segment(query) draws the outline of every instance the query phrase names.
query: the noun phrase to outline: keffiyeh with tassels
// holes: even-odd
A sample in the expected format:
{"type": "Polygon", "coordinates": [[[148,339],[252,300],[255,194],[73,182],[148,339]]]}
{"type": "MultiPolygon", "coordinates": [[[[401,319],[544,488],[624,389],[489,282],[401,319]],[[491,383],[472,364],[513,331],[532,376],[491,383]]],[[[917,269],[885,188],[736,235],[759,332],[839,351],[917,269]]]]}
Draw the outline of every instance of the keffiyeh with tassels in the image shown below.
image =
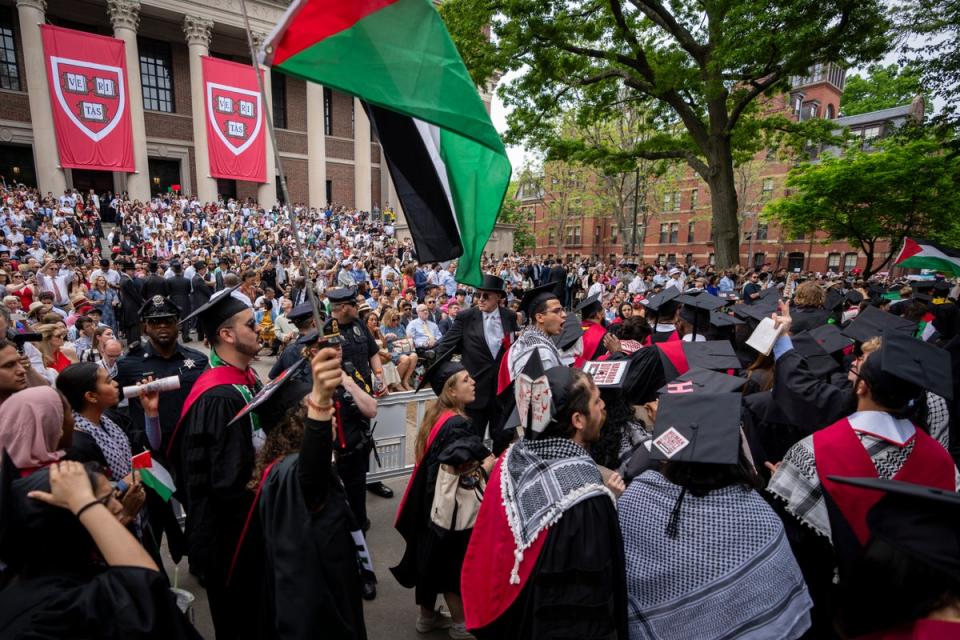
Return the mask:
{"type": "Polygon", "coordinates": [[[511,584],[520,584],[518,572],[524,553],[543,531],[558,521],[565,511],[585,500],[596,496],[605,495],[615,502],[613,495],[604,485],[597,466],[583,448],[567,439],[549,438],[541,440],[520,440],[507,449],[501,468],[502,495],[508,523],[515,541],[514,564],[510,579],[511,584]]]}

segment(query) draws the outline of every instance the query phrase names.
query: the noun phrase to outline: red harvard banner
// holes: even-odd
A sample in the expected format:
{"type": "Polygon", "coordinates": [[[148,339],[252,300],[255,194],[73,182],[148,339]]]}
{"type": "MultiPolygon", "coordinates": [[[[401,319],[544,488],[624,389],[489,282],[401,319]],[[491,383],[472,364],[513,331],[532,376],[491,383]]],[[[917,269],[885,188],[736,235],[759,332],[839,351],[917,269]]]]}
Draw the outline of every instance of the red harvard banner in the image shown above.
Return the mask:
{"type": "Polygon", "coordinates": [[[207,142],[209,151],[210,173],[211,177],[262,182],[266,182],[266,150],[261,97],[256,76],[250,66],[210,57],[203,57],[202,61],[207,121],[207,142]]]}
{"type": "Polygon", "coordinates": [[[48,25],[41,25],[41,29],[60,164],[66,168],[76,168],[131,172],[135,171],[125,58],[124,42],[114,38],[48,25]]]}

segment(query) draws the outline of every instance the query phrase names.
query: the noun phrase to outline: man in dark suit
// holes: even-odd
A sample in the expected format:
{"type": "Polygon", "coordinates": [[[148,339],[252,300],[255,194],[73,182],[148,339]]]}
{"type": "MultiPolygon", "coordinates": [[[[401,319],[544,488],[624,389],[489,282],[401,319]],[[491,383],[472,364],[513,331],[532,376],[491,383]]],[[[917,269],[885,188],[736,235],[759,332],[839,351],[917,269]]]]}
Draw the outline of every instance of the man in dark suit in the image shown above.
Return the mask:
{"type": "MultiPolygon", "coordinates": [[[[190,296],[190,309],[198,309],[209,301],[214,291],[214,285],[212,277],[205,262],[199,262],[195,265],[196,273],[193,277],[191,284],[192,288],[190,296]]],[[[195,323],[197,330],[197,339],[202,342],[205,338],[201,323],[195,323]]],[[[193,327],[188,327],[188,331],[193,327]]]]}
{"type": "Polygon", "coordinates": [[[439,356],[450,350],[461,354],[461,362],[476,383],[475,401],[466,408],[473,426],[481,437],[488,428],[495,444],[504,438],[500,428],[504,420],[496,397],[500,364],[518,328],[516,314],[500,304],[505,298],[504,282],[501,278],[485,274],[482,285],[478,287],[475,297],[478,301],[478,306],[459,311],[449,332],[443,335],[435,350],[439,356]]]}
{"type": "MultiPolygon", "coordinates": [[[[167,279],[167,283],[169,294],[169,299],[181,309],[182,318],[188,316],[192,310],[190,303],[191,283],[183,274],[183,269],[180,261],[175,261],[171,264],[171,268],[174,274],[171,278],[167,279]]],[[[181,332],[181,340],[186,343],[191,341],[189,330],[190,328],[189,323],[182,323],[180,328],[181,332]]]]}
{"type": "Polygon", "coordinates": [[[544,283],[556,283],[555,290],[562,304],[566,307],[569,305],[566,284],[567,272],[558,258],[550,270],[549,276],[544,283]]]}
{"type": "Polygon", "coordinates": [[[144,300],[150,299],[158,295],[165,298],[169,296],[169,288],[167,280],[162,277],[158,272],[159,266],[156,261],[152,260],[148,264],[148,275],[144,278],[141,292],[144,300]]]}
{"type": "Polygon", "coordinates": [[[121,304],[119,321],[120,327],[126,337],[129,347],[140,343],[141,329],[140,319],[138,313],[144,302],[141,290],[142,281],[134,277],[135,271],[135,263],[130,259],[122,264],[121,277],[118,287],[118,291],[121,304]]]}

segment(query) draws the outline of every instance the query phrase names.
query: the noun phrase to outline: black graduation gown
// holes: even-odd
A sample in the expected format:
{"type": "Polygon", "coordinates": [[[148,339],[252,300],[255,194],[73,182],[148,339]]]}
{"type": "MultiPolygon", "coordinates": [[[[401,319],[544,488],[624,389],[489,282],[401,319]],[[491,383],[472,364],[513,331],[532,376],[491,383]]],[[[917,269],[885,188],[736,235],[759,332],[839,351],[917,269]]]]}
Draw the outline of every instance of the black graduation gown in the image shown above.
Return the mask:
{"type": "Polygon", "coordinates": [[[263,599],[262,638],[298,638],[361,639],[366,637],[360,588],[360,573],[351,530],[355,529],[346,502],[346,496],[331,464],[331,423],[307,419],[300,453],[287,456],[273,467],[262,486],[258,504],[267,571],[264,582],[266,593],[263,599]]]}
{"type": "Polygon", "coordinates": [[[424,456],[405,496],[402,510],[398,516],[396,526],[406,542],[405,552],[399,564],[390,569],[399,583],[408,588],[416,587],[416,603],[433,609],[438,593],[460,593],[460,574],[472,530],[440,532],[432,523],[430,516],[440,464],[448,463],[457,465],[463,462],[462,453],[467,450],[473,459],[480,462],[490,455],[466,418],[457,415],[447,419],[424,456]]]}
{"type": "Polygon", "coordinates": [[[610,499],[604,495],[585,500],[566,511],[558,522],[541,534],[547,537],[536,564],[523,589],[511,606],[494,623],[471,632],[480,640],[573,639],[614,639],[627,640],[627,597],[623,544],[616,511],[610,499]]]}
{"type": "Polygon", "coordinates": [[[159,640],[201,638],[179,610],[165,578],[158,572],[142,568],[128,567],[111,567],[89,580],[65,575],[49,575],[23,579],[0,593],[0,637],[7,639],[23,638],[50,639],[119,639],[155,638],[159,640]]]}
{"type": "Polygon", "coordinates": [[[254,453],[249,420],[241,420],[231,426],[226,424],[247,404],[239,392],[229,385],[219,385],[204,393],[191,407],[178,433],[172,458],[177,461],[178,488],[187,512],[186,543],[191,571],[199,575],[208,592],[212,616],[218,637],[231,638],[255,635],[255,625],[249,624],[257,610],[256,597],[262,576],[262,566],[246,562],[238,563],[229,586],[226,579],[253,496],[247,485],[253,473],[254,453]]]}

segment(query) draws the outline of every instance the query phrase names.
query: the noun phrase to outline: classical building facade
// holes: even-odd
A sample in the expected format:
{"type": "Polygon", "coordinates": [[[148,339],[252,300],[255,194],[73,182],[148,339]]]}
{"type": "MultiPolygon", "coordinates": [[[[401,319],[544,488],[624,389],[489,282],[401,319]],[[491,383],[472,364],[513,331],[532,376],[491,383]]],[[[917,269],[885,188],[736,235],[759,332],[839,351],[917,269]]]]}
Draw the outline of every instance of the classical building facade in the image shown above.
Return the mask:
{"type": "MultiPolygon", "coordinates": [[[[214,56],[250,65],[250,54],[239,0],[3,0],[0,4],[0,176],[9,181],[20,181],[57,194],[69,187],[128,193],[141,201],[174,185],[204,201],[215,200],[218,193],[272,204],[278,200],[277,170],[271,147],[267,144],[267,183],[215,180],[209,174],[200,56],[214,56]],[[39,26],[45,23],[115,37],[125,42],[136,173],[126,173],[62,169],[59,164],[39,26]]],[[[367,210],[398,205],[387,170],[381,167],[381,150],[363,110],[353,97],[266,69],[265,81],[291,201],[319,207],[331,202],[367,210]]],[[[254,40],[258,46],[282,16],[287,3],[265,0],[246,0],[254,40]]]]}
{"type": "MultiPolygon", "coordinates": [[[[625,257],[649,264],[713,264],[714,257],[711,229],[710,195],[707,185],[689,168],[680,166],[674,174],[654,183],[645,202],[639,203],[636,231],[636,249],[632,251],[632,214],[628,213],[626,225],[620,224],[613,212],[591,211],[590,202],[582,203],[580,216],[568,214],[561,225],[556,216],[558,194],[554,185],[563,185],[563,179],[551,174],[549,162],[537,184],[521,185],[517,193],[517,206],[524,211],[537,239],[535,253],[546,256],[575,255],[596,257],[611,261],[625,257]]],[[[865,255],[845,242],[830,242],[821,232],[792,237],[773,223],[767,223],[759,215],[767,201],[785,194],[785,180],[791,165],[775,154],[763,151],[737,170],[737,187],[740,203],[741,236],[740,261],[744,267],[768,265],[791,270],[848,271],[864,265],[865,255]]],[[[923,118],[923,101],[890,109],[848,117],[839,117],[839,108],[844,82],[844,70],[833,65],[817,65],[807,77],[792,79],[793,92],[776,97],[767,107],[789,114],[793,119],[826,118],[836,121],[838,129],[846,128],[864,138],[864,144],[901,124],[908,118],[923,118]]],[[[878,247],[878,254],[887,248],[878,247]]]]}

